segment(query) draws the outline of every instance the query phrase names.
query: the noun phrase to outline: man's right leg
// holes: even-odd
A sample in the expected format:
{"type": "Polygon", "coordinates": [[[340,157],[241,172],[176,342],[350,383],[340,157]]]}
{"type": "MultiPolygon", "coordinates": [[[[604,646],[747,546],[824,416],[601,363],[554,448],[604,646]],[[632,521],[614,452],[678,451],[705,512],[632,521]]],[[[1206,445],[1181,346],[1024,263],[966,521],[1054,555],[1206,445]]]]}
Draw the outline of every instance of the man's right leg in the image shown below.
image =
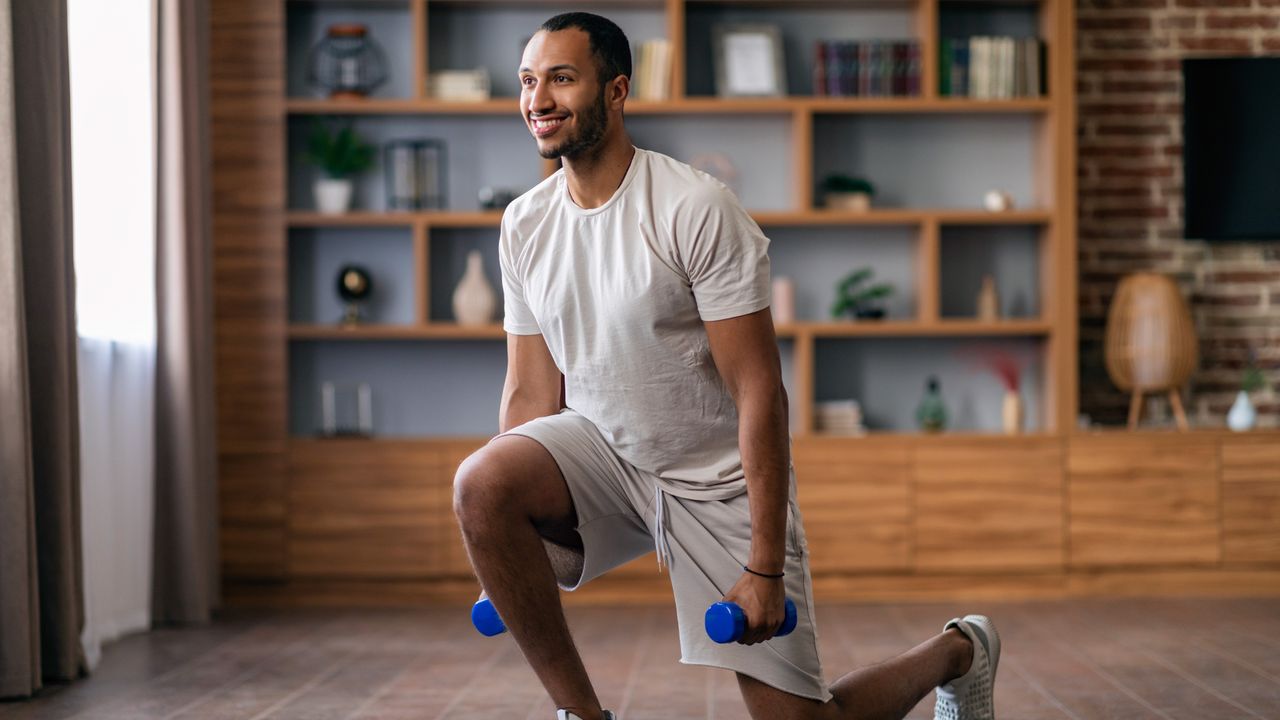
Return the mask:
{"type": "Polygon", "coordinates": [[[471,562],[484,590],[557,707],[570,710],[585,720],[603,719],[601,705],[568,630],[558,593],[556,578],[543,536],[571,550],[582,546],[575,530],[576,516],[572,499],[555,458],[537,441],[523,436],[500,436],[462,462],[455,479],[454,507],[471,562]]]}

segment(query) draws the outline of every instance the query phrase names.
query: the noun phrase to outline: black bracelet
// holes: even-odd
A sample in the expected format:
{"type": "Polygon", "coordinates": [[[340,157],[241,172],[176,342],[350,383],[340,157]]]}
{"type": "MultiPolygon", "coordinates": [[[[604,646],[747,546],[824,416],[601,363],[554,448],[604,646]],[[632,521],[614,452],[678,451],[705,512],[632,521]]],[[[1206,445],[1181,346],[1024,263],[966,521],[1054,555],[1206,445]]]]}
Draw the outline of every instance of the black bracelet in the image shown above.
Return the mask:
{"type": "Polygon", "coordinates": [[[780,579],[784,577],[785,573],[769,574],[758,572],[745,565],[744,564],[743,570],[754,575],[766,578],[775,579],[780,579]]]}

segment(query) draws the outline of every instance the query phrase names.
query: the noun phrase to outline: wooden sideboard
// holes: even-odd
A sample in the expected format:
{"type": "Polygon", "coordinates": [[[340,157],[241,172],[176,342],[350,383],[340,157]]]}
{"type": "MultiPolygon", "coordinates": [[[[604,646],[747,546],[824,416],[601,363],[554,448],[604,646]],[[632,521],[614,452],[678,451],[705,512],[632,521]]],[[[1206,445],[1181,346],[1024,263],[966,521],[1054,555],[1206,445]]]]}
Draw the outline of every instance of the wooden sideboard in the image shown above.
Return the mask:
{"type": "MultiPolygon", "coordinates": [[[[794,455],[816,593],[822,600],[991,599],[1129,594],[1280,594],[1280,432],[1109,432],[1013,437],[965,435],[795,439],[794,455]]],[[[239,542],[235,518],[224,512],[222,544],[226,599],[233,604],[326,605],[396,605],[472,599],[477,591],[451,511],[451,482],[457,464],[485,440],[295,440],[290,440],[284,525],[279,547],[239,542]],[[262,556],[284,559],[263,573],[262,556]]],[[[566,597],[568,602],[651,602],[670,597],[669,584],[648,555],[566,597]]]]}

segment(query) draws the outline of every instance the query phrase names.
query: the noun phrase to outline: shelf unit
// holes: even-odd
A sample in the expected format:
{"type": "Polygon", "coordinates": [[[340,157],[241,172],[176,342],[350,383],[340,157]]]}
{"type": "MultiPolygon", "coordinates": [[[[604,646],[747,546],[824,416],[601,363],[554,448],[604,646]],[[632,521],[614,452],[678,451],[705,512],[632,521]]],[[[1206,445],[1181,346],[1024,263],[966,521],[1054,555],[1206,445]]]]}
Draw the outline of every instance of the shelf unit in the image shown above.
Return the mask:
{"type": "MultiPolygon", "coordinates": [[[[753,218],[771,235],[775,230],[896,228],[912,237],[914,307],[909,317],[874,323],[840,323],[807,318],[776,329],[790,352],[794,435],[814,436],[815,358],[818,343],[853,338],[965,338],[1032,342],[1043,394],[1032,430],[1053,433],[1071,428],[1075,417],[1074,142],[1071,31],[1072,11],[1068,0],[1030,0],[1002,3],[943,0],[907,0],[868,2],[760,0],[737,2],[714,0],[609,0],[564,4],[500,0],[280,0],[287,28],[290,11],[340,8],[355,13],[374,6],[399,13],[409,22],[408,46],[389,61],[393,72],[411,70],[410,92],[403,96],[351,101],[289,95],[279,100],[287,136],[309,115],[352,116],[358,123],[408,119],[509,117],[518,124],[518,100],[500,96],[484,102],[450,102],[427,97],[432,19],[451,13],[555,12],[578,8],[604,13],[640,10],[662,14],[661,26],[673,46],[671,99],[658,102],[627,102],[627,116],[643,118],[703,118],[731,124],[738,117],[778,118],[787,124],[790,163],[784,207],[752,210],[753,218]],[[887,116],[909,118],[1021,118],[1033,128],[1031,208],[992,214],[972,207],[886,207],[859,214],[818,208],[815,196],[815,123],[822,118],[841,120],[887,116]],[[916,97],[821,97],[798,95],[776,98],[726,99],[687,92],[686,58],[703,38],[689,36],[689,13],[745,13],[783,10],[844,13],[885,12],[903,16],[921,50],[921,94],[916,97]],[[996,100],[941,97],[938,92],[939,29],[949,8],[1011,7],[1035,18],[1036,32],[1048,41],[1047,97],[996,100]],[[943,243],[949,229],[1020,228],[1038,264],[1033,316],[986,322],[948,316],[943,311],[943,243]]],[[[441,231],[497,231],[502,212],[465,210],[417,212],[354,211],[340,216],[324,215],[299,207],[296,196],[284,215],[284,235],[312,229],[357,233],[363,228],[393,228],[408,232],[412,255],[413,323],[350,328],[293,320],[282,338],[295,354],[316,341],[419,341],[502,340],[501,326],[463,327],[441,321],[441,308],[432,308],[432,238],[441,231]]],[[[556,161],[539,161],[543,178],[558,169],[556,161]]],[[[630,37],[635,47],[646,38],[630,37]]]]}

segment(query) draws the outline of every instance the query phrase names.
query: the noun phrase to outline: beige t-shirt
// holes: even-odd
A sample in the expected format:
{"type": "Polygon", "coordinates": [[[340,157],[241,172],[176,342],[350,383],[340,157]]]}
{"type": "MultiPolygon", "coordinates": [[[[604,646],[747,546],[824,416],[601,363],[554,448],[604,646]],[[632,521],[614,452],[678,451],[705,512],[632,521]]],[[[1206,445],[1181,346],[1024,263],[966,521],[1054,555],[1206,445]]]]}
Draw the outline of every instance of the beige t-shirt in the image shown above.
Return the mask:
{"type": "Polygon", "coordinates": [[[500,254],[505,302],[504,329],[511,334],[542,334],[556,364],[566,379],[566,404],[595,424],[612,448],[629,463],[656,475],[666,492],[695,499],[722,499],[746,491],[739,447],[737,408],[713,362],[703,322],[732,318],[770,306],[769,240],[722,182],[660,153],[638,149],[615,195],[598,208],[583,210],[571,199],[562,169],[507,206],[501,225],[500,254]]]}

